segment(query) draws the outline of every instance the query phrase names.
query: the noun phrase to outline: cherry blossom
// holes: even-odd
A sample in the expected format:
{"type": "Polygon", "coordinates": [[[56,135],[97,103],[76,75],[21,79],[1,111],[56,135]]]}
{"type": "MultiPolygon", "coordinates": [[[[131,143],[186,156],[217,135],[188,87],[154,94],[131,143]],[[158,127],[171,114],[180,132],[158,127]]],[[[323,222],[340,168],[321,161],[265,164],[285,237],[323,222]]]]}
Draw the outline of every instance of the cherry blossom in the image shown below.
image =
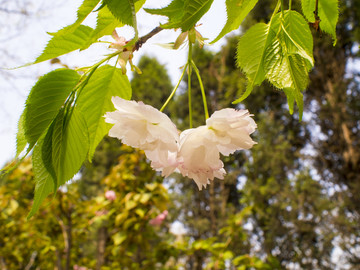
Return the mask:
{"type": "Polygon", "coordinates": [[[206,122],[207,127],[213,131],[213,135],[212,139],[216,143],[220,153],[226,156],[235,152],[236,150],[249,149],[256,143],[252,140],[250,136],[255,130],[257,126],[255,122],[251,117],[252,115],[246,110],[238,110],[227,108],[214,112],[211,116],[206,122]]]}
{"type": "Polygon", "coordinates": [[[173,172],[176,167],[176,154],[178,150],[179,133],[176,127],[167,115],[150,106],[140,102],[125,100],[119,97],[113,97],[112,101],[117,111],[105,113],[105,121],[114,125],[109,132],[109,136],[118,138],[125,144],[145,151],[146,156],[151,160],[153,168],[163,172],[166,176],[173,172]]]}
{"type": "Polygon", "coordinates": [[[206,120],[206,125],[183,131],[180,135],[175,125],[168,116],[154,108],[141,102],[132,101],[128,101],[118,97],[113,97],[112,100],[117,111],[105,113],[105,121],[114,125],[109,132],[109,136],[119,138],[124,144],[144,150],[147,157],[151,162],[151,167],[160,172],[166,177],[175,171],[194,180],[200,190],[208,184],[215,178],[223,179],[225,174],[224,165],[220,158],[220,154],[227,156],[233,153],[237,150],[250,149],[255,143],[250,136],[256,129],[256,124],[247,110],[237,110],[229,108],[220,110],[213,113],[210,118],[206,120]]]}
{"type": "Polygon", "coordinates": [[[178,168],[182,175],[194,179],[200,190],[208,184],[215,178],[223,179],[225,172],[223,167],[223,163],[220,159],[219,151],[215,142],[211,140],[211,130],[205,126],[200,126],[200,127],[183,131],[180,136],[180,144],[178,156],[179,163],[178,168]]]}

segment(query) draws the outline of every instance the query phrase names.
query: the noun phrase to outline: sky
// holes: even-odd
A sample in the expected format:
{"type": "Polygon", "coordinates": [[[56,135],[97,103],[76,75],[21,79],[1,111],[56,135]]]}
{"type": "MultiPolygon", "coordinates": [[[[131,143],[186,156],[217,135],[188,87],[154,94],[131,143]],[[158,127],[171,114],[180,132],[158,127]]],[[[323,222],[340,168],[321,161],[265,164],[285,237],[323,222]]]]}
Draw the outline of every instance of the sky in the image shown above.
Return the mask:
{"type": "MultiPolygon", "coordinates": [[[[51,65],[49,61],[42,63],[18,69],[9,69],[32,62],[41,52],[50,38],[47,32],[55,32],[65,26],[74,22],[76,18],[76,11],[82,0],[62,0],[58,2],[57,6],[44,0],[23,0],[23,4],[30,15],[25,16],[14,13],[8,14],[0,13],[0,89],[1,93],[0,106],[0,163],[1,167],[15,156],[16,148],[16,136],[18,120],[24,108],[26,97],[38,78],[51,70],[62,67],[59,65],[51,65]]],[[[134,56],[135,65],[143,54],[154,56],[167,68],[174,85],[180,77],[180,67],[185,64],[187,52],[186,48],[179,50],[169,50],[157,45],[175,41],[181,31],[164,30],[147,42],[134,56]]],[[[214,39],[221,30],[226,21],[225,5],[223,0],[215,0],[210,10],[200,21],[197,29],[202,35],[210,40],[214,39]]],[[[76,52],[60,57],[61,61],[71,67],[87,66],[96,63],[101,57],[110,52],[106,44],[96,44],[81,53],[76,52]]],[[[166,22],[166,17],[151,15],[142,10],[137,15],[139,35],[145,35],[161,23],[166,22]]],[[[166,6],[170,1],[160,0],[148,0],[143,7],[152,8],[158,8],[166,6]]],[[[129,26],[117,30],[119,35],[129,39],[133,38],[133,31],[129,26]]],[[[92,14],[84,23],[90,26],[95,27],[95,14],[92,14]]],[[[224,43],[223,40],[207,48],[218,52],[224,43]]],[[[9,9],[17,10],[19,8],[10,2],[5,1],[9,9]]],[[[132,71],[127,71],[130,78],[132,71]]]]}

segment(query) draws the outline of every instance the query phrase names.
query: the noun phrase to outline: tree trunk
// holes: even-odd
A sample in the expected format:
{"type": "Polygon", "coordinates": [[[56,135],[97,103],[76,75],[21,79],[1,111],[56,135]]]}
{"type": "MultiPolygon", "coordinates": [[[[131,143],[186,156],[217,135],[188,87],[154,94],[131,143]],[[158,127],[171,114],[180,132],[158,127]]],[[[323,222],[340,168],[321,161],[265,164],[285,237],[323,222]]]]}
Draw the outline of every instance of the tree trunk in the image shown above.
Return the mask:
{"type": "Polygon", "coordinates": [[[105,261],[105,254],[107,238],[107,228],[104,226],[102,226],[102,227],[98,229],[98,238],[97,245],[96,260],[97,258],[96,270],[100,270],[103,265],[104,265],[105,261]]]}

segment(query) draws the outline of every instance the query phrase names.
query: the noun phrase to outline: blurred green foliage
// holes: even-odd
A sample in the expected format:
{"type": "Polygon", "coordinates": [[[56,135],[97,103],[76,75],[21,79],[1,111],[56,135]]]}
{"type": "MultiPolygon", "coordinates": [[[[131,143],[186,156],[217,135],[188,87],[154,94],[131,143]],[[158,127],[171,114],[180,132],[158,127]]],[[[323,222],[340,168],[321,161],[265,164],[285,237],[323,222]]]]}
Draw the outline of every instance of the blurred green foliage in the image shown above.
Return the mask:
{"type": "MultiPolygon", "coordinates": [[[[249,151],[242,151],[223,159],[227,175],[223,181],[217,180],[200,193],[193,181],[175,174],[165,180],[152,170],[142,153],[122,145],[117,139],[105,138],[95,152],[93,163],[83,167],[79,181],[73,181],[42,205],[38,213],[31,220],[26,221],[33,195],[33,175],[30,161],[26,160],[11,174],[0,178],[0,269],[75,269],[78,265],[92,269],[295,269],[333,269],[337,266],[358,269],[360,257],[357,251],[360,244],[359,172],[360,164],[359,149],[360,94],[359,73],[355,70],[349,71],[348,62],[359,60],[359,24],[360,4],[356,1],[340,2],[340,17],[337,46],[332,48],[331,40],[314,31],[314,53],[316,64],[311,74],[309,90],[305,92],[304,120],[299,122],[297,117],[288,115],[286,97],[267,84],[260,86],[238,108],[248,108],[259,126],[253,137],[259,143],[249,151]],[[151,221],[165,210],[170,213],[160,225],[151,225],[151,221]],[[184,231],[172,231],[170,226],[175,220],[184,226],[184,231]],[[334,261],[334,247],[341,248],[341,261],[334,261]],[[106,191],[115,191],[116,199],[106,199],[106,191]]],[[[221,108],[235,106],[230,103],[244,91],[246,80],[236,67],[234,58],[238,37],[230,37],[219,53],[195,48],[194,59],[201,73],[207,94],[210,113],[221,108]]],[[[134,98],[159,108],[171,91],[171,84],[165,68],[151,57],[144,57],[138,64],[144,75],[135,75],[132,83],[134,98]]],[[[181,88],[166,110],[181,129],[188,127],[187,112],[187,96],[181,88]]],[[[194,125],[204,124],[204,113],[197,79],[193,76],[194,125]]],[[[252,17],[247,18],[244,27],[271,15],[270,1],[264,1],[256,6],[252,17]]]]}

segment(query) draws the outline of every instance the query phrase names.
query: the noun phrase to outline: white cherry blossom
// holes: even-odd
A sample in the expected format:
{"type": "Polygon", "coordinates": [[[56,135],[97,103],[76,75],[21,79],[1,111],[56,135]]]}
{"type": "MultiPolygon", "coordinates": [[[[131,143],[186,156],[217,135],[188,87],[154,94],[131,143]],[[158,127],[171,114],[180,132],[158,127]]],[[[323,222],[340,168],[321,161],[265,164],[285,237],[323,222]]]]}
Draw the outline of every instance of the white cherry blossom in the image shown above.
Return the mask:
{"type": "Polygon", "coordinates": [[[233,153],[237,150],[250,149],[255,143],[250,136],[255,130],[257,126],[255,122],[251,117],[252,115],[246,110],[238,110],[227,108],[214,112],[208,120],[207,118],[206,124],[209,129],[213,131],[211,139],[216,143],[219,150],[223,155],[227,156],[233,153]]]}
{"type": "Polygon", "coordinates": [[[223,163],[220,159],[220,155],[217,146],[213,141],[209,139],[211,131],[205,126],[200,126],[200,127],[183,131],[180,136],[180,143],[178,157],[178,163],[179,161],[178,169],[182,175],[193,179],[198,186],[199,190],[200,190],[208,184],[215,178],[223,179],[225,172],[223,168],[223,163]]]}
{"type": "Polygon", "coordinates": [[[160,172],[166,177],[175,171],[194,180],[200,190],[208,184],[215,178],[223,179],[225,174],[224,165],[220,158],[220,153],[226,156],[238,150],[251,148],[255,143],[250,136],[256,129],[256,124],[247,110],[224,109],[217,111],[206,121],[206,125],[183,131],[180,135],[176,127],[168,116],[154,108],[141,102],[131,101],[125,100],[119,97],[113,97],[112,100],[117,111],[105,113],[105,121],[114,125],[109,132],[109,136],[115,137],[121,140],[124,144],[144,150],[147,157],[151,162],[152,168],[160,172]]]}
{"type": "Polygon", "coordinates": [[[176,127],[167,115],[150,106],[140,102],[125,100],[119,97],[113,97],[112,101],[117,111],[105,113],[105,122],[115,124],[109,131],[109,136],[119,138],[124,144],[144,150],[146,155],[152,162],[153,168],[157,170],[163,170],[167,176],[175,169],[176,165],[173,155],[177,152],[178,148],[177,142],[179,141],[179,133],[176,127]]]}

